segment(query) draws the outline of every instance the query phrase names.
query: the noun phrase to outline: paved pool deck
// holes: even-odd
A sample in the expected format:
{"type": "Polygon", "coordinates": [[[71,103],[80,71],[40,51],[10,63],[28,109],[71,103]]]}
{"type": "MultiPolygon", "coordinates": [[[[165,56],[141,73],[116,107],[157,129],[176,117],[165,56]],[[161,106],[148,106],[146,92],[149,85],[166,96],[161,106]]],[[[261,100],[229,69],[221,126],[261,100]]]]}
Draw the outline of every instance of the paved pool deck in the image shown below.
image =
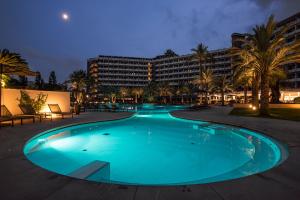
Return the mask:
{"type": "Polygon", "coordinates": [[[199,111],[176,111],[171,114],[177,117],[196,120],[201,120],[229,124],[243,127],[259,131],[268,135],[288,145],[290,154],[289,158],[281,165],[266,172],[234,180],[200,185],[163,187],[124,186],[118,185],[97,183],[65,177],[45,170],[34,165],[23,155],[23,147],[26,141],[35,135],[41,132],[55,127],[77,123],[111,120],[130,117],[133,113],[84,113],[79,116],[75,116],[74,119],[69,118],[61,120],[47,121],[40,123],[28,123],[22,126],[17,124],[15,127],[4,127],[0,129],[0,199],[7,200],[15,199],[38,200],[73,200],[82,199],[87,200],[91,199],[136,200],[204,200],[259,200],[263,199],[272,200],[300,200],[300,122],[270,119],[232,116],[228,115],[231,109],[230,107],[214,107],[210,109],[199,111]]]}

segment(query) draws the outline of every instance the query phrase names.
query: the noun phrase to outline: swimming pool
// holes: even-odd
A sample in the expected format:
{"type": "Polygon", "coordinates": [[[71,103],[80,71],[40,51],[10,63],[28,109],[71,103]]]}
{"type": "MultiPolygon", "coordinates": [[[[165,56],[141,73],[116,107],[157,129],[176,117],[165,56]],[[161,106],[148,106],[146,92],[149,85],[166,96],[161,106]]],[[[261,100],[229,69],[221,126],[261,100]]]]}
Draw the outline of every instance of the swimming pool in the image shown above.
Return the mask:
{"type": "Polygon", "coordinates": [[[206,183],[233,179],[246,176],[267,170],[279,164],[286,158],[287,152],[277,141],[250,130],[224,125],[205,122],[179,119],[171,116],[168,111],[184,108],[171,106],[167,107],[160,107],[148,104],[139,108],[134,116],[126,119],[104,122],[99,122],[58,128],[41,133],[27,142],[24,148],[24,153],[29,160],[40,167],[59,174],[92,181],[132,185],[181,185],[206,183]]]}

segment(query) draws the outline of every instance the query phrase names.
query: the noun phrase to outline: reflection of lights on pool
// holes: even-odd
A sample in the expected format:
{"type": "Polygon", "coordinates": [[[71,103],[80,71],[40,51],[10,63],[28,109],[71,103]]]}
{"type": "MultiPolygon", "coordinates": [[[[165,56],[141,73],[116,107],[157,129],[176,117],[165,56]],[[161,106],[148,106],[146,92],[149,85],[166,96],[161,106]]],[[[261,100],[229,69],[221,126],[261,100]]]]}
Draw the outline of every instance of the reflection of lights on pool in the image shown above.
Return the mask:
{"type": "Polygon", "coordinates": [[[198,130],[199,126],[194,124],[193,127],[193,129],[198,130]]]}
{"type": "Polygon", "coordinates": [[[153,116],[151,115],[137,115],[137,117],[147,118],[153,116]]]}
{"type": "Polygon", "coordinates": [[[248,156],[249,157],[252,159],[254,159],[255,152],[255,148],[247,148],[249,149],[245,149],[245,152],[248,156]]]}
{"type": "Polygon", "coordinates": [[[38,141],[37,139],[38,143],[44,143],[48,140],[46,139],[38,139],[38,141]]]}
{"type": "Polygon", "coordinates": [[[51,147],[58,150],[69,149],[75,146],[77,146],[80,141],[82,142],[79,138],[75,137],[68,137],[70,138],[56,139],[58,140],[49,141],[47,144],[51,147]]]}

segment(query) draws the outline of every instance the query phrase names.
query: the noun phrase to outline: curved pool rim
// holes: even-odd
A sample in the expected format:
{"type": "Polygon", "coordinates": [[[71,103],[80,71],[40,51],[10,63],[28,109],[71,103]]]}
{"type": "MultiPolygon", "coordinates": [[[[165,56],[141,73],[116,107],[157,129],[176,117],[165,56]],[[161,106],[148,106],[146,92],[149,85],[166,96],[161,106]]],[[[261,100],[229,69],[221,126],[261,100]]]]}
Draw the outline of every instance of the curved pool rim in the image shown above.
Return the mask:
{"type": "Polygon", "coordinates": [[[113,181],[107,181],[103,180],[99,181],[88,180],[70,176],[66,174],[62,174],[54,171],[53,170],[49,170],[43,167],[29,159],[25,152],[25,148],[27,144],[41,136],[49,133],[55,131],[66,128],[100,123],[122,121],[128,120],[135,117],[138,113],[137,111],[130,116],[128,116],[117,119],[105,120],[98,120],[85,122],[81,122],[60,126],[50,129],[41,132],[35,135],[28,140],[26,142],[23,147],[23,153],[27,159],[34,165],[47,171],[63,176],[73,179],[82,180],[89,182],[95,182],[114,185],[120,185],[154,187],[162,187],[196,185],[201,185],[215,183],[231,181],[244,178],[269,171],[281,165],[288,159],[289,155],[289,150],[288,145],[278,139],[274,137],[270,134],[263,131],[232,124],[212,121],[210,120],[190,119],[173,115],[172,112],[176,111],[178,110],[172,110],[168,111],[168,115],[172,118],[185,121],[192,122],[205,122],[222,125],[235,128],[243,128],[241,129],[252,131],[266,139],[270,140],[273,143],[280,149],[280,158],[275,165],[268,169],[251,174],[243,176],[226,179],[220,180],[210,181],[202,183],[197,183],[197,181],[182,182],[178,183],[164,184],[148,184],[132,183],[113,181]]]}

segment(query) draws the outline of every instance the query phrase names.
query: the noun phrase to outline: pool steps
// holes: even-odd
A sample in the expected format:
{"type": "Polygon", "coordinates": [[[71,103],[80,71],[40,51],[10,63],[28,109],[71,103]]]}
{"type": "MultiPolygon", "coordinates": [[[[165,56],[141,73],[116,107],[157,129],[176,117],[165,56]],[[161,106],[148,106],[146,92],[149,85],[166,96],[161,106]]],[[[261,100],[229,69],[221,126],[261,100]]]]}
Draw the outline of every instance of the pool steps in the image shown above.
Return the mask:
{"type": "Polygon", "coordinates": [[[110,168],[110,164],[109,162],[101,161],[96,160],[96,161],[91,162],[79,168],[68,174],[69,176],[81,179],[96,180],[102,179],[107,180],[109,180],[110,168]]]}
{"type": "Polygon", "coordinates": [[[214,124],[207,122],[208,123],[204,123],[197,125],[199,126],[192,127],[195,129],[201,129],[203,131],[209,132],[208,133],[213,135],[218,134],[225,134],[228,132],[225,132],[232,129],[227,127],[216,125],[218,124],[214,124]]]}

